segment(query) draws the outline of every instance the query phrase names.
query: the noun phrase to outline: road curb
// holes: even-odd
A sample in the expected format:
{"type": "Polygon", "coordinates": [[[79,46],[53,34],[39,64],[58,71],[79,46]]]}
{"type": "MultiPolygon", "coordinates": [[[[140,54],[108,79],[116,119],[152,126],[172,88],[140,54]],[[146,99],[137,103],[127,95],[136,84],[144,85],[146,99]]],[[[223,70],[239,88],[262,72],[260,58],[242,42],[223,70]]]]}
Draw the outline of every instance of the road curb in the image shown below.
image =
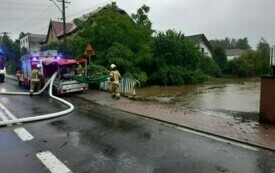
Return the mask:
{"type": "Polygon", "coordinates": [[[182,127],[191,130],[201,133],[216,137],[221,138],[226,140],[230,140],[230,141],[239,143],[247,145],[254,147],[261,148],[259,149],[267,150],[275,152],[275,149],[271,148],[261,145],[253,143],[252,143],[235,138],[222,135],[215,133],[213,133],[205,131],[195,128],[192,127],[179,124],[167,121],[152,117],[141,114],[131,112],[131,111],[124,110],[112,107],[113,106],[105,105],[101,104],[83,97],[76,95],[76,98],[82,99],[88,102],[89,102],[102,106],[104,106],[115,109],[125,112],[130,113],[135,115],[140,116],[157,121],[173,125],[180,127],[182,127]]]}
{"type": "Polygon", "coordinates": [[[12,77],[12,75],[6,75],[5,78],[6,78],[17,81],[17,78],[16,77],[12,77]]]}
{"type": "MultiPolygon", "coordinates": [[[[81,95],[75,95],[76,98],[82,99],[88,102],[90,102],[101,106],[105,106],[111,108],[112,108],[125,112],[135,114],[135,115],[144,117],[150,119],[158,121],[169,124],[174,125],[176,126],[185,128],[191,130],[209,135],[216,137],[222,138],[223,139],[230,140],[234,142],[237,142],[243,144],[248,145],[266,150],[270,150],[274,152],[275,152],[275,149],[271,148],[261,145],[245,141],[231,137],[226,136],[215,133],[213,133],[205,131],[195,128],[188,126],[167,121],[152,117],[141,114],[131,112],[131,111],[124,110],[112,107],[112,106],[102,104],[98,103],[95,101],[90,100],[80,96],[81,95]]],[[[5,76],[9,79],[17,81],[18,80],[10,75],[5,76]]]]}

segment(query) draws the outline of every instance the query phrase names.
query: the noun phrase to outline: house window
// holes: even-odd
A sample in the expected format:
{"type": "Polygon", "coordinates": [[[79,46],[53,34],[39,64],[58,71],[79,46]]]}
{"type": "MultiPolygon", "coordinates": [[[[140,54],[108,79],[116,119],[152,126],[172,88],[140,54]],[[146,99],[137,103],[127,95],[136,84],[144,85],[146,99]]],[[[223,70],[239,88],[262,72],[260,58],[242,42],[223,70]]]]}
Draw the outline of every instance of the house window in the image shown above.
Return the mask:
{"type": "Polygon", "coordinates": [[[204,48],[201,48],[202,53],[204,53],[204,48]]]}

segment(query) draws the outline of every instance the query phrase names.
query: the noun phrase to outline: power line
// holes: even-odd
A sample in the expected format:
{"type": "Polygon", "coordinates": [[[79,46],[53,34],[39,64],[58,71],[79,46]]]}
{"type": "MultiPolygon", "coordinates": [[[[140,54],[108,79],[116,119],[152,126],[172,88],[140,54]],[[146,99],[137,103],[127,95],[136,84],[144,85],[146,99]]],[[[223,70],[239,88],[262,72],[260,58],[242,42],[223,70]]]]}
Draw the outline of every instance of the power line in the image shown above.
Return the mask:
{"type": "Polygon", "coordinates": [[[44,4],[40,2],[37,3],[33,2],[30,3],[26,2],[22,1],[24,2],[20,1],[22,2],[17,2],[15,3],[10,0],[1,0],[1,4],[0,5],[4,4],[3,5],[9,4],[10,5],[14,5],[29,6],[41,6],[46,5],[46,3],[44,4]]]}
{"type": "MultiPolygon", "coordinates": [[[[28,24],[34,23],[34,20],[43,15],[45,15],[45,12],[48,11],[52,10],[53,4],[50,4],[50,5],[35,16],[21,24],[15,28],[14,29],[13,31],[16,31],[25,26],[28,24]]],[[[69,15],[68,14],[67,18],[70,18],[77,15],[82,13],[83,14],[88,11],[92,9],[94,9],[99,6],[104,5],[112,1],[113,0],[107,0],[107,1],[100,3],[96,5],[94,5],[88,8],[77,12],[69,15]]],[[[34,32],[42,31],[43,29],[43,31],[48,28],[48,26],[44,26],[34,30],[34,32]]],[[[74,3],[81,1],[79,0],[74,0],[72,4],[76,4],[74,3]]]]}
{"type": "Polygon", "coordinates": [[[50,26],[44,26],[42,27],[41,27],[33,31],[33,32],[38,33],[41,31],[42,33],[42,29],[44,31],[45,30],[50,26]]]}
{"type": "MultiPolygon", "coordinates": [[[[46,26],[42,27],[41,27],[33,31],[35,32],[39,32],[43,30],[43,31],[47,29],[48,27],[49,26],[44,27],[46,26]]],[[[96,5],[92,7],[87,8],[89,9],[94,8],[99,6],[103,4],[105,4],[111,1],[112,0],[107,0],[109,1],[106,1],[102,3],[96,5]]],[[[67,16],[67,18],[71,16],[75,15],[75,12],[74,14],[67,16]]],[[[77,1],[72,1],[75,2],[79,2],[79,0],[77,1]]],[[[74,4],[76,3],[72,3],[70,4],[74,4]]],[[[88,9],[84,10],[85,11],[88,9]]],[[[81,12],[76,12],[79,13],[81,12]]]]}
{"type": "Polygon", "coordinates": [[[26,25],[34,21],[34,19],[38,18],[39,17],[43,14],[44,16],[44,12],[50,9],[52,5],[52,4],[49,5],[47,5],[49,6],[35,16],[21,24],[12,31],[14,31],[21,28],[26,25]]]}
{"type": "Polygon", "coordinates": [[[6,32],[0,32],[0,34],[7,35],[12,33],[6,32]]]}
{"type": "Polygon", "coordinates": [[[66,10],[65,4],[71,3],[70,2],[63,0],[56,0],[56,1],[61,2],[62,2],[62,11],[60,7],[59,9],[59,6],[55,3],[55,0],[49,0],[53,2],[62,13],[63,25],[63,30],[64,44],[64,48],[63,52],[64,50],[63,54],[65,57],[66,53],[66,46],[67,48],[66,41],[66,28],[67,30],[66,25],[66,17],[65,8],[66,10]]]}

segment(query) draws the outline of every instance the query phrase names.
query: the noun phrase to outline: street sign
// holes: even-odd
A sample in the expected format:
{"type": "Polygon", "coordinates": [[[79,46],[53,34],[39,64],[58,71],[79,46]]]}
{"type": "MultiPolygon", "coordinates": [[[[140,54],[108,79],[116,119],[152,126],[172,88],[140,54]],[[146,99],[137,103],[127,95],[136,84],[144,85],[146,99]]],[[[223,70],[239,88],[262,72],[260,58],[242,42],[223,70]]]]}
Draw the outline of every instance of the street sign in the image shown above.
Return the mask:
{"type": "Polygon", "coordinates": [[[88,44],[84,53],[85,56],[94,56],[95,54],[95,52],[91,45],[92,44],[88,44]]]}

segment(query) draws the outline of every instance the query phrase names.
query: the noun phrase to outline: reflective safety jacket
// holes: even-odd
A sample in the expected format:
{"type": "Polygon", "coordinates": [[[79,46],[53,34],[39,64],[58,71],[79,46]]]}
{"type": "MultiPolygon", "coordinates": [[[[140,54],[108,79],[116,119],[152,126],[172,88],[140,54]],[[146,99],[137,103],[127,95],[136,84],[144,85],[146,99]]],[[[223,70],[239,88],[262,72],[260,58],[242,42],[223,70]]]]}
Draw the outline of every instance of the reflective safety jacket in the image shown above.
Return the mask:
{"type": "Polygon", "coordinates": [[[79,64],[76,69],[76,73],[77,75],[82,76],[84,74],[84,70],[82,66],[82,65],[79,64]]]}
{"type": "Polygon", "coordinates": [[[112,70],[110,73],[110,82],[117,84],[118,84],[120,79],[121,79],[121,76],[118,70],[112,70]]]}
{"type": "Polygon", "coordinates": [[[32,74],[31,81],[34,82],[39,82],[40,81],[39,77],[43,75],[42,74],[40,71],[41,70],[35,69],[33,71],[32,69],[32,74]]]}

